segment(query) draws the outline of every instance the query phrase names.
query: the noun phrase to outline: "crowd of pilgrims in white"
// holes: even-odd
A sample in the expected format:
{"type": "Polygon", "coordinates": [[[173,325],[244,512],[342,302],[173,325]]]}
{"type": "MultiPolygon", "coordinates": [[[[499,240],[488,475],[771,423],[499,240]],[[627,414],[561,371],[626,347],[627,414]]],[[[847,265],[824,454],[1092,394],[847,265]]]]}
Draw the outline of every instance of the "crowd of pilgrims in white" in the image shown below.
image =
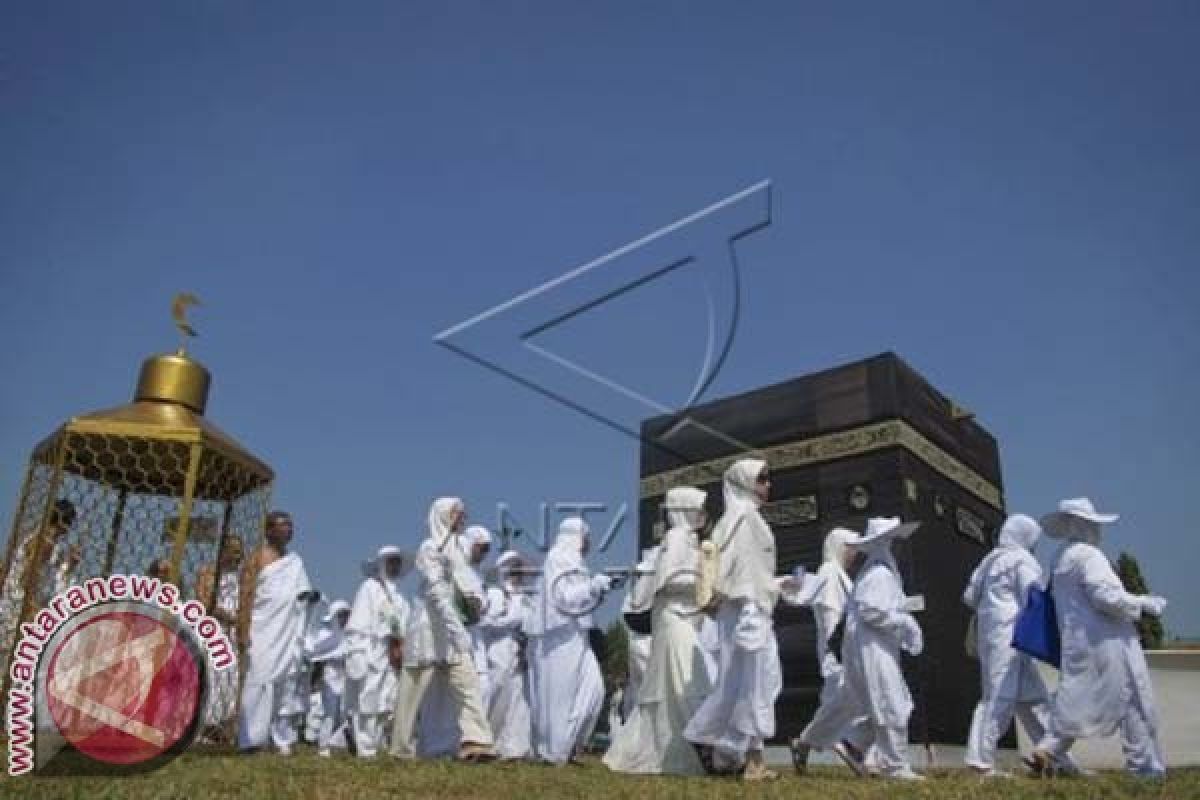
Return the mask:
{"type": "MultiPolygon", "coordinates": [[[[342,749],[359,758],[456,758],[464,761],[527,760],[559,765],[576,761],[590,741],[606,699],[601,669],[589,641],[593,609],[619,587],[611,575],[588,570],[589,529],[582,517],[565,518],[540,568],[514,549],[499,553],[486,584],[481,575],[493,538],[485,527],[465,525],[466,509],[459,498],[439,498],[428,511],[428,533],[414,554],[386,545],[364,564],[364,579],[351,603],[333,601],[316,627],[310,618],[315,596],[299,554],[289,548],[293,526],[287,513],[272,511],[257,562],[241,704],[209,709],[209,723],[238,712],[238,748],[291,753],[302,735],[314,740],[322,757],[342,749]],[[398,582],[414,570],[416,584],[403,591],[398,582]]],[[[778,602],[809,607],[817,625],[816,655],[823,684],[816,714],[790,746],[797,769],[804,771],[811,750],[830,751],[861,776],[922,781],[910,762],[907,725],[914,705],[901,668],[901,653],[922,653],[921,604],[906,595],[891,545],[920,527],[894,518],[871,518],[862,533],[836,527],[826,536],[820,570],[777,577],[774,535],[760,512],[771,485],[765,461],[745,458],[723,475],[723,512],[708,535],[704,491],[686,486],[669,490],[663,503],[668,527],[658,546],[645,551],[621,610],[650,621],[648,634],[630,630],[628,682],[610,704],[610,743],[602,762],[615,772],[651,774],[738,774],[750,782],[778,777],[763,759],[764,743],[775,735],[775,706],[783,681],[772,616],[778,602]]],[[[1004,776],[996,764],[998,742],[1015,716],[1036,746],[1025,762],[1036,774],[1083,773],[1069,755],[1074,740],[1119,732],[1129,771],[1160,778],[1165,771],[1149,674],[1134,624],[1141,614],[1162,614],[1164,599],[1127,593],[1100,548],[1103,526],[1117,516],[1098,513],[1087,498],[1074,498],[1040,519],[1011,515],[965,589],[962,600],[973,610],[982,689],[971,725],[965,764],[983,776],[1004,776]],[[1049,692],[1030,657],[1012,647],[1013,629],[1029,590],[1050,583],[1063,639],[1058,689],[1049,692]],[[1042,533],[1065,542],[1047,578],[1031,550],[1042,533]]],[[[220,575],[218,605],[238,596],[237,571],[220,575]]]]}

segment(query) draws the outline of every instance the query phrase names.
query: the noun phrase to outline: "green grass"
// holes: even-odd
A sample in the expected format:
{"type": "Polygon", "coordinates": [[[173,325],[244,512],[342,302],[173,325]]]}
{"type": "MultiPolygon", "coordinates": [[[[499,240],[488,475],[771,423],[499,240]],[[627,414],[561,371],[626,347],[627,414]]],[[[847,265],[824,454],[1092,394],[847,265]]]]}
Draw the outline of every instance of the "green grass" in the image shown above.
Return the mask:
{"type": "Polygon", "coordinates": [[[1024,778],[984,782],[961,771],[942,771],[920,786],[853,778],[847,771],[816,767],[804,778],[789,773],[771,785],[746,785],[732,779],[633,777],[613,774],[596,761],[582,767],[552,767],[501,764],[468,766],[444,762],[396,763],[386,759],[363,763],[344,756],[321,760],[308,751],[289,758],[191,753],[153,773],[118,779],[103,777],[0,777],[0,797],[39,800],[46,798],[78,798],[82,800],[213,800],[220,798],[302,798],[306,800],[362,800],[397,797],[496,800],[511,798],[587,798],[597,800],[624,798],[686,798],[690,800],[755,797],[812,800],[831,798],[931,799],[1065,800],[1103,798],[1200,798],[1200,770],[1174,770],[1165,782],[1141,781],[1112,771],[1091,779],[1063,779],[1045,782],[1024,778]]]}

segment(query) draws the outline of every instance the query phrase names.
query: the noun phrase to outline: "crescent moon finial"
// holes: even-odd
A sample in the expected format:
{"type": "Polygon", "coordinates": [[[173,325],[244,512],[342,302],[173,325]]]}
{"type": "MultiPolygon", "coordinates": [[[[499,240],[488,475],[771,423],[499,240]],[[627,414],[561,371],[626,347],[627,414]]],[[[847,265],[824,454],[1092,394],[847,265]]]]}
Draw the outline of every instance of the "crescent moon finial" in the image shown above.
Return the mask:
{"type": "MultiPolygon", "coordinates": [[[[176,326],[183,335],[183,345],[185,345],[189,337],[197,337],[198,333],[187,320],[188,307],[201,304],[200,299],[190,292],[175,294],[172,304],[172,317],[176,326]]],[[[185,347],[181,346],[181,354],[185,347]]]]}

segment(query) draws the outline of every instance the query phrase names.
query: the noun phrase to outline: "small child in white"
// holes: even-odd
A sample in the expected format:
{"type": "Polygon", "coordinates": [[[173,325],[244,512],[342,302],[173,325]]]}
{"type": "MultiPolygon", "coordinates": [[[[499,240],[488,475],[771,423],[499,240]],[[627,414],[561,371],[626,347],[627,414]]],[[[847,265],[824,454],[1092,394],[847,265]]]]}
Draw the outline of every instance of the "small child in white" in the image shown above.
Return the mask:
{"type": "Polygon", "coordinates": [[[319,630],[306,645],[306,657],[321,671],[320,688],[322,714],[317,744],[319,756],[327,757],[331,756],[331,747],[340,745],[334,741],[339,732],[344,737],[344,725],[342,699],[345,686],[345,664],[346,652],[344,631],[351,612],[350,606],[342,600],[332,602],[319,630]]]}

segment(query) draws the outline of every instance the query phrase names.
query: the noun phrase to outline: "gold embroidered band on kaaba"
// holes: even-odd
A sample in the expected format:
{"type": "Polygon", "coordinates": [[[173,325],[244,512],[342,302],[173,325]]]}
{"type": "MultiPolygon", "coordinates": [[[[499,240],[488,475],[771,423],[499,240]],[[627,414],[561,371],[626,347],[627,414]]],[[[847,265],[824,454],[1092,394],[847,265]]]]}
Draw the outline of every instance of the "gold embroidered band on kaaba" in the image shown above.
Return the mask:
{"type": "Polygon", "coordinates": [[[906,449],[936,471],[998,510],[1004,510],[1001,490],[935,444],[905,421],[893,419],[845,431],[828,434],[719,458],[647,476],[640,481],[640,497],[645,498],[664,495],[668,489],[680,486],[699,486],[720,481],[726,469],[739,459],[753,457],[764,458],[772,469],[779,470],[811,465],[899,446],[906,449]]]}

